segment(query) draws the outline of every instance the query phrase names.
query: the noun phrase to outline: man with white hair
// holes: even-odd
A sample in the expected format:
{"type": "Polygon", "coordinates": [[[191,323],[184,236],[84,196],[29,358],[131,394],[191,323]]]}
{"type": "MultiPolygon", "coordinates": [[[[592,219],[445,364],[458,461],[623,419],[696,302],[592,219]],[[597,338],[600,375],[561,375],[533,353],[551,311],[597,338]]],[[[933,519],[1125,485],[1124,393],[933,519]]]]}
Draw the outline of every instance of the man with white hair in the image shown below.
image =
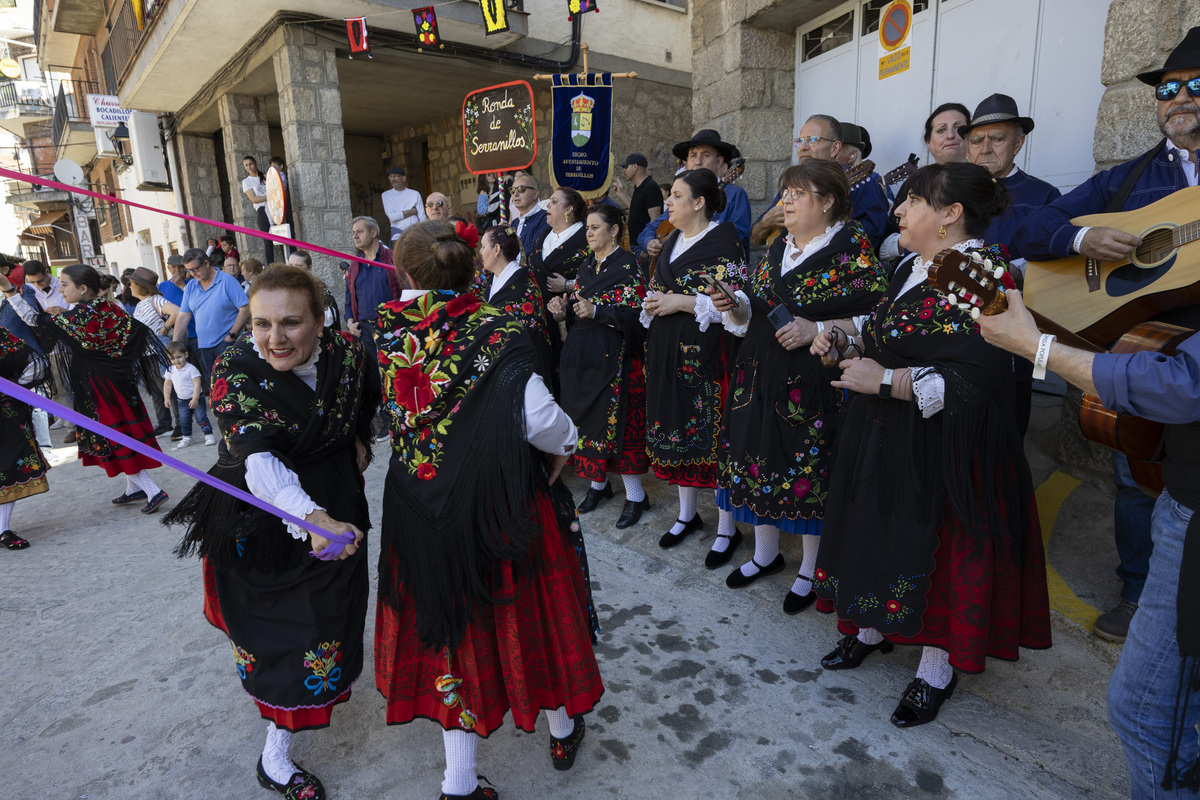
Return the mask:
{"type": "Polygon", "coordinates": [[[427,198],[424,204],[426,218],[430,220],[439,219],[445,219],[453,214],[453,208],[449,197],[441,192],[432,192],[427,198]]]}

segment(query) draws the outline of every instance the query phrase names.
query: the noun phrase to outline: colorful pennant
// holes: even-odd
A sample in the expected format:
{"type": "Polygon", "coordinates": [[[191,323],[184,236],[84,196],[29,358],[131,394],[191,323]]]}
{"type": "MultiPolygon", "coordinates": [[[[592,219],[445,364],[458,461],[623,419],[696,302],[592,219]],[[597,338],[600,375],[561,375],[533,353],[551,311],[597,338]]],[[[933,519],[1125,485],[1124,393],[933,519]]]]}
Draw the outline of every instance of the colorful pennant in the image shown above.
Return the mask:
{"type": "Polygon", "coordinates": [[[507,32],[509,28],[507,20],[507,10],[505,6],[505,0],[479,0],[485,24],[485,35],[507,32]]]}
{"type": "Polygon", "coordinates": [[[594,11],[598,13],[598,9],[597,0],[568,0],[568,21],[572,21],[575,15],[594,11]]]}
{"type": "Polygon", "coordinates": [[[418,52],[422,52],[422,47],[433,47],[444,48],[438,30],[438,25],[434,7],[430,6],[425,8],[413,10],[414,22],[419,43],[418,52]]]}
{"type": "Polygon", "coordinates": [[[351,53],[350,58],[359,53],[366,53],[368,58],[374,58],[371,54],[365,17],[345,18],[351,53]]]}

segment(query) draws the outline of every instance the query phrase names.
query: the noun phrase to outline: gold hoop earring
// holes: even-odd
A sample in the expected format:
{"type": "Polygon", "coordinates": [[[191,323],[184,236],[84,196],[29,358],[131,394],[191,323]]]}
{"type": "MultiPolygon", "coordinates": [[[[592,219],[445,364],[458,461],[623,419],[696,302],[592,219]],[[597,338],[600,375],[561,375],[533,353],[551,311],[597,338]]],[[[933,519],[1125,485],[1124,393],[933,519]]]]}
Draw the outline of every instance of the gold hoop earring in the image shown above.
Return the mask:
{"type": "Polygon", "coordinates": [[[939,229],[938,236],[939,234],[939,239],[945,239],[948,232],[946,227],[943,224],[939,229]]]}

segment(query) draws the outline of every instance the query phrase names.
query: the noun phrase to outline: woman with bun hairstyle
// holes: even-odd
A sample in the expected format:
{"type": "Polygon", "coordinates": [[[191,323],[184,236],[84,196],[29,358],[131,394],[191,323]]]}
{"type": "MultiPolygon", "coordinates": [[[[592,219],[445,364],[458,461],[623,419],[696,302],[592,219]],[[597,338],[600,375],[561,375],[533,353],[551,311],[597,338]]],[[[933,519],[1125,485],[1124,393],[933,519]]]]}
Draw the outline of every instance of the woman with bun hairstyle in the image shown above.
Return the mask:
{"type": "MultiPolygon", "coordinates": [[[[674,182],[667,203],[673,230],[665,240],[640,318],[647,331],[646,354],[647,439],[650,459],[657,477],[679,487],[679,511],[675,524],[660,538],[659,546],[665,549],[676,546],[704,524],[696,508],[699,489],[717,487],[717,445],[734,341],[721,325],[721,317],[707,293],[706,275],[736,292],[746,277],[745,256],[735,227],[730,222],[715,223],[711,217],[725,208],[725,197],[713,172],[702,168],[681,173],[674,182]]],[[[735,532],[731,513],[720,509],[714,551],[725,552],[735,532]]]]}
{"type": "Polygon", "coordinates": [[[932,721],[958,684],[955,670],[982,673],[987,656],[1015,661],[1020,649],[1051,646],[1044,555],[1030,474],[1015,419],[1010,355],[986,343],[971,316],[925,282],[930,264],[947,247],[990,262],[1001,280],[1012,286],[1000,246],[983,247],[982,236],[992,218],[1008,201],[1006,189],[983,168],[962,162],[923,167],[910,178],[908,197],[898,210],[903,246],[913,253],[901,263],[882,300],[869,315],[844,324],[862,341],[863,357],[845,358],[825,330],[813,343],[812,351],[830,361],[841,357],[842,375],[832,385],[852,392],[841,426],[814,583],[817,594],[834,602],[844,636],[821,662],[827,670],[856,668],[873,650],[890,651],[894,643],[923,647],[916,677],[904,691],[890,721],[903,729],[932,721]]]}
{"type": "Polygon", "coordinates": [[[442,725],[446,760],[441,798],[495,799],[497,791],[479,785],[476,775],[477,742],[499,728],[510,711],[515,725],[532,733],[540,710],[548,712],[551,763],[558,770],[570,769],[584,737],[584,718],[604,692],[593,650],[593,622],[580,534],[570,494],[558,477],[579,438],[574,424],[555,402],[535,369],[535,352],[521,323],[481,303],[470,291],[478,233],[472,225],[437,220],[409,227],[398,247],[415,288],[380,306],[376,333],[393,449],[384,490],[376,633],[375,679],[387,702],[387,723],[400,725],[422,716],[442,725]]]}
{"type": "Polygon", "coordinates": [[[593,254],[579,270],[576,289],[569,298],[553,297],[547,307],[556,320],[565,320],[570,333],[564,343],[561,362],[562,406],[580,428],[580,439],[571,463],[579,476],[590,480],[590,488],[578,509],[581,514],[594,510],[601,501],[614,495],[607,474],[620,474],[627,499],[615,527],[623,529],[635,524],[649,505],[640,476],[647,471],[645,385],[643,358],[645,333],[638,319],[646,292],[644,276],[635,256],[620,246],[623,225],[619,209],[607,204],[591,207],[586,218],[586,235],[593,254]]]}
{"type": "MultiPolygon", "coordinates": [[[[150,328],[137,322],[115,302],[101,298],[101,275],[89,265],[77,264],[62,268],[60,275],[62,297],[73,307],[42,310],[28,283],[20,295],[8,280],[0,275],[0,287],[17,313],[35,331],[45,353],[62,344],[55,356],[63,359],[76,411],[158,450],[153,427],[137,388],[139,382],[152,385],[161,381],[161,369],[168,363],[161,344],[150,328]]],[[[168,498],[147,472],[161,464],[93,432],[78,429],[78,451],[84,466],[101,466],[111,478],[123,474],[126,479],[125,491],[111,503],[122,506],[144,499],[141,511],[148,514],[157,511],[168,498]]]]}

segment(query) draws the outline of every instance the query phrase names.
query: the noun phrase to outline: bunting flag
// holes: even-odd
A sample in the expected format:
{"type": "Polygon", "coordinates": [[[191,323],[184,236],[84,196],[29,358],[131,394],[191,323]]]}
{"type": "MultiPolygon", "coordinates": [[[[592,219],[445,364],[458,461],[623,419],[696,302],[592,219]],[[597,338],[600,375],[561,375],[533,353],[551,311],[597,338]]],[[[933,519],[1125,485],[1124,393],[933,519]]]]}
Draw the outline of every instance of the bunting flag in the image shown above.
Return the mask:
{"type": "Polygon", "coordinates": [[[552,130],[549,169],[553,187],[569,187],[580,193],[585,200],[603,196],[611,181],[614,161],[611,157],[612,77],[610,73],[552,75],[552,130]]]}
{"type": "Polygon", "coordinates": [[[425,8],[413,10],[414,22],[420,46],[417,52],[421,52],[423,47],[433,47],[444,48],[439,36],[437,20],[434,7],[430,6],[425,8]]]}
{"type": "Polygon", "coordinates": [[[573,15],[586,13],[592,11],[599,12],[597,0],[568,0],[568,21],[573,21],[573,15]]]}
{"type": "Polygon", "coordinates": [[[507,10],[505,6],[505,0],[479,0],[485,24],[485,34],[490,35],[508,31],[507,10]]]}
{"type": "Polygon", "coordinates": [[[371,54],[365,17],[346,18],[347,33],[350,45],[351,53],[350,58],[359,53],[366,53],[368,58],[374,58],[371,54]]]}
{"type": "Polygon", "coordinates": [[[145,24],[145,17],[143,0],[132,0],[131,4],[133,8],[137,29],[140,31],[144,30],[145,24]]]}

